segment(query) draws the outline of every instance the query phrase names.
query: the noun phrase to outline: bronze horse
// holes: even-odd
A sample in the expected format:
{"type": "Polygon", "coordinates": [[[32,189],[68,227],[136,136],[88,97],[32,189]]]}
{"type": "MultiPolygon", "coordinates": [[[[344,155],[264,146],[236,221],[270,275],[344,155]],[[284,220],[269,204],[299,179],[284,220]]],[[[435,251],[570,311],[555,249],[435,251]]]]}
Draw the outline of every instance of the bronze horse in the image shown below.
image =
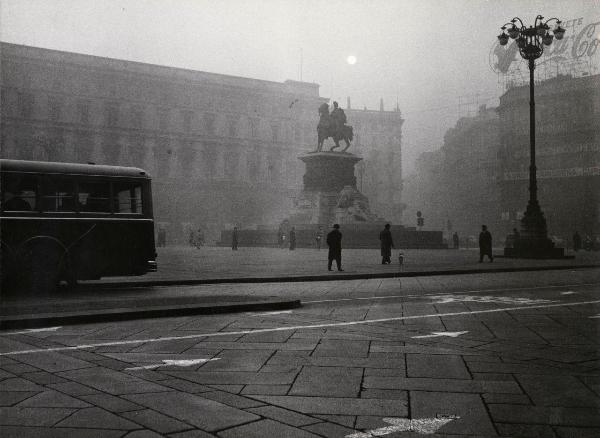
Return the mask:
{"type": "Polygon", "coordinates": [[[327,103],[323,103],[319,108],[320,119],[317,127],[318,141],[317,152],[321,151],[325,140],[330,136],[336,144],[329,149],[332,151],[340,146],[339,141],[344,140],[347,146],[341,151],[344,152],[350,147],[350,143],[353,139],[353,130],[352,126],[344,125],[342,128],[341,133],[338,133],[335,128],[335,123],[329,113],[329,106],[327,103]]]}

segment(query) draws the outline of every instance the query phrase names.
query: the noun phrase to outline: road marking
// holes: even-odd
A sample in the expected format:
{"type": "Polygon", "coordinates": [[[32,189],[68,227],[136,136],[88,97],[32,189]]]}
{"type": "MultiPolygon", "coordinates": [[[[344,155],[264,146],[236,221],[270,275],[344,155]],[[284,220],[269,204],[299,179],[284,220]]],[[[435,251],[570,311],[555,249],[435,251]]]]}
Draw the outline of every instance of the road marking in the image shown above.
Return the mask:
{"type": "Polygon", "coordinates": [[[591,316],[588,318],[600,318],[600,314],[596,314],[598,315],[591,316]]]}
{"type": "Polygon", "coordinates": [[[283,311],[277,311],[261,313],[254,313],[246,314],[249,316],[266,316],[284,314],[291,314],[292,312],[292,310],[285,310],[283,311]]]}
{"type": "Polygon", "coordinates": [[[432,334],[428,335],[413,336],[412,338],[419,339],[430,338],[444,336],[455,338],[463,334],[465,334],[469,332],[467,331],[460,331],[456,332],[432,332],[432,334]]]}
{"type": "MultiPolygon", "coordinates": [[[[452,292],[455,294],[464,294],[481,293],[500,292],[521,291],[545,289],[550,289],[570,287],[586,287],[598,285],[599,283],[584,283],[580,284],[554,285],[531,287],[511,288],[494,289],[472,290],[452,292]]],[[[378,296],[368,297],[345,298],[318,300],[302,301],[302,304],[311,304],[333,302],[369,300],[379,300],[403,298],[421,298],[439,295],[438,293],[432,293],[430,294],[420,294],[398,295],[378,296]]]]}
{"type": "Polygon", "coordinates": [[[0,333],[0,335],[7,335],[26,334],[42,332],[49,332],[56,331],[61,328],[63,327],[59,326],[56,326],[58,327],[53,327],[34,329],[28,329],[23,331],[15,332],[4,333],[0,333]]]}
{"type": "Polygon", "coordinates": [[[562,295],[572,295],[577,293],[578,292],[570,291],[566,291],[564,292],[559,293],[562,295]]]}
{"type": "Polygon", "coordinates": [[[449,294],[446,295],[430,296],[426,299],[440,300],[433,303],[436,304],[444,304],[458,302],[475,302],[488,303],[511,304],[521,305],[528,304],[539,304],[556,302],[556,300],[534,299],[515,297],[480,296],[457,296],[449,294]]]}
{"type": "Polygon", "coordinates": [[[221,358],[213,358],[209,359],[198,359],[176,360],[162,360],[163,363],[159,364],[155,364],[144,366],[134,367],[124,369],[126,370],[144,370],[155,369],[161,367],[170,366],[187,367],[208,362],[213,361],[219,360],[221,358]]]}
{"type": "Polygon", "coordinates": [[[197,339],[211,337],[252,334],[275,332],[284,331],[338,327],[418,319],[447,317],[468,315],[516,311],[520,310],[575,306],[593,304],[600,304],[600,300],[587,301],[563,303],[500,308],[483,310],[429,314],[365,320],[307,325],[277,327],[261,329],[249,330],[217,332],[200,334],[144,339],[106,342],[93,344],[86,344],[74,346],[56,347],[44,349],[40,349],[22,350],[0,353],[0,356],[5,356],[36,353],[76,350],[86,349],[109,346],[142,344],[190,339],[197,339]]]}
{"type": "Polygon", "coordinates": [[[369,430],[348,435],[344,438],[365,438],[378,437],[393,433],[406,431],[415,432],[419,434],[433,434],[444,425],[461,417],[448,417],[446,418],[428,418],[416,419],[394,418],[383,418],[383,422],[390,424],[390,426],[386,426],[376,429],[369,430]]]}

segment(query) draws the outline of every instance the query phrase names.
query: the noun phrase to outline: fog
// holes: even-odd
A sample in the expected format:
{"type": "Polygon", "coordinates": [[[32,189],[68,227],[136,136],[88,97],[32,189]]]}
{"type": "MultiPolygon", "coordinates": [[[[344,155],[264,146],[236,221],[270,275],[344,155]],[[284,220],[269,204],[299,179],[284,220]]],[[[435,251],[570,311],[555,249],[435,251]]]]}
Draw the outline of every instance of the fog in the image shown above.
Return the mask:
{"type": "Polygon", "coordinates": [[[3,0],[1,15],[0,39],[6,42],[280,82],[289,79],[320,83],[320,95],[345,103],[350,96],[353,108],[378,109],[381,97],[387,110],[398,104],[406,121],[403,128],[404,174],[410,173],[414,160],[420,152],[441,147],[444,132],[462,115],[483,103],[494,104],[503,90],[489,64],[489,53],[501,25],[516,15],[531,21],[538,14],[566,19],[599,15],[600,0],[538,1],[428,0],[323,1],[305,0],[226,1],[204,0],[102,0],[3,0]],[[346,61],[351,54],[358,60],[353,66],[346,61]]]}

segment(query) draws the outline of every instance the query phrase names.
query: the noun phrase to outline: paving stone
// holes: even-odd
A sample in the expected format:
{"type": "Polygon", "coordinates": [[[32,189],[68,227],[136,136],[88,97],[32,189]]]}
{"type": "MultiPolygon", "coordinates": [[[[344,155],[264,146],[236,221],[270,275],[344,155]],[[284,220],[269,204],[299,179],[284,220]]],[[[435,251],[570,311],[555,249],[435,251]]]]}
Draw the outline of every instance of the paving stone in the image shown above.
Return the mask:
{"type": "Polygon", "coordinates": [[[471,377],[461,357],[449,355],[429,355],[423,354],[419,355],[413,354],[407,354],[406,358],[407,364],[407,373],[408,377],[422,377],[443,378],[466,379],[470,379],[471,377]]]}
{"type": "Polygon", "coordinates": [[[0,425],[5,426],[11,425],[14,426],[37,426],[48,427],[52,426],[75,411],[74,409],[58,408],[5,407],[0,408],[0,425]]]}
{"type": "Polygon", "coordinates": [[[555,406],[578,407],[596,407],[600,406],[600,398],[573,376],[564,376],[559,379],[547,376],[517,375],[517,378],[523,388],[537,406],[555,406]]]}
{"type": "Polygon", "coordinates": [[[171,434],[168,436],[171,438],[213,438],[216,436],[215,435],[205,432],[195,429],[197,430],[193,430],[171,434]]]}
{"type": "Polygon", "coordinates": [[[242,395],[246,394],[249,395],[259,394],[266,395],[283,395],[287,394],[291,386],[292,385],[246,385],[241,392],[242,395]]]}
{"type": "Polygon", "coordinates": [[[12,391],[19,392],[17,391],[34,392],[40,392],[46,389],[42,386],[38,385],[26,379],[17,377],[18,378],[12,378],[6,379],[0,382],[0,393],[7,391],[12,391]]]}
{"type": "Polygon", "coordinates": [[[318,435],[280,423],[267,419],[236,427],[219,433],[218,435],[223,438],[256,438],[275,437],[298,438],[318,438],[318,435]]]}
{"type": "Polygon", "coordinates": [[[15,374],[8,372],[2,369],[0,369],[0,381],[9,378],[13,378],[17,377],[15,374]]]}
{"type": "Polygon", "coordinates": [[[0,406],[12,406],[39,393],[37,392],[24,392],[20,391],[18,392],[6,391],[1,393],[0,394],[0,406]]]}
{"type": "Polygon", "coordinates": [[[261,407],[247,409],[248,412],[251,412],[264,417],[275,420],[282,423],[288,424],[292,426],[298,427],[316,423],[321,421],[317,419],[285,409],[274,406],[263,406],[261,407]]]}
{"type": "Polygon", "coordinates": [[[181,379],[177,379],[170,377],[169,378],[160,382],[161,385],[181,391],[191,393],[198,393],[212,391],[212,388],[185,380],[181,379]]]}
{"type": "Polygon", "coordinates": [[[365,368],[364,373],[365,376],[395,376],[406,377],[405,367],[400,368],[365,368]]]}
{"type": "Polygon", "coordinates": [[[322,356],[326,356],[347,357],[354,358],[367,357],[369,350],[369,341],[357,341],[327,340],[323,340],[316,348],[313,353],[313,356],[317,357],[322,356]]]}
{"type": "Polygon", "coordinates": [[[165,391],[170,389],[143,380],[127,374],[112,370],[103,368],[96,368],[92,369],[85,369],[65,372],[58,374],[62,377],[81,383],[91,387],[114,395],[134,393],[153,392],[165,391]]]}
{"type": "Polygon", "coordinates": [[[592,390],[598,395],[600,395],[600,376],[578,376],[578,379],[583,382],[586,386],[592,390]]]}
{"type": "Polygon", "coordinates": [[[370,398],[403,400],[405,402],[407,402],[408,396],[408,392],[400,390],[372,389],[363,389],[360,394],[361,398],[369,399],[370,398]]]}
{"type": "Polygon", "coordinates": [[[410,396],[411,416],[413,419],[422,418],[435,418],[440,415],[455,415],[461,417],[443,426],[437,433],[451,434],[495,435],[495,430],[493,425],[489,418],[485,407],[479,395],[475,394],[454,393],[448,392],[431,392],[411,391],[410,396]]]}
{"type": "Polygon", "coordinates": [[[321,423],[302,427],[302,429],[312,432],[324,437],[331,438],[344,438],[348,435],[357,432],[353,429],[345,427],[332,423],[321,423]]]}
{"type": "Polygon", "coordinates": [[[314,416],[331,423],[335,423],[352,429],[356,420],[356,416],[346,415],[316,415],[314,416]]]}
{"type": "Polygon", "coordinates": [[[564,427],[555,427],[556,436],[560,438],[596,438],[600,437],[600,428],[586,428],[564,427]]]}
{"type": "Polygon", "coordinates": [[[64,383],[50,384],[46,386],[48,387],[64,393],[75,396],[95,394],[99,394],[99,391],[95,389],[89,387],[75,382],[68,382],[64,383]]]}
{"type": "Polygon", "coordinates": [[[522,394],[521,390],[516,382],[492,381],[484,381],[449,379],[412,378],[394,377],[387,377],[369,376],[364,378],[362,384],[364,388],[433,391],[437,391],[483,393],[503,393],[522,394]]]}
{"type": "Polygon", "coordinates": [[[30,373],[40,371],[40,369],[24,363],[12,363],[14,364],[9,364],[2,367],[4,371],[17,375],[20,375],[26,373],[30,373]]]}
{"type": "Polygon", "coordinates": [[[490,404],[488,407],[490,414],[495,422],[500,422],[526,424],[544,424],[566,426],[600,427],[600,416],[597,415],[598,409],[558,407],[543,407],[531,406],[525,409],[518,405],[498,404],[490,404]]]}
{"type": "Polygon", "coordinates": [[[374,415],[369,415],[365,416],[361,415],[356,417],[355,428],[357,430],[370,430],[379,428],[384,426],[388,426],[389,423],[384,422],[382,416],[374,415]]]}
{"type": "Polygon", "coordinates": [[[46,385],[56,383],[67,382],[67,380],[45,371],[38,371],[40,372],[27,373],[22,375],[22,377],[41,385],[46,385]]]}
{"type": "Polygon", "coordinates": [[[185,371],[165,371],[165,374],[202,384],[208,385],[221,384],[292,384],[296,376],[296,373],[290,373],[236,372],[209,372],[199,371],[195,372],[185,371]]]}
{"type": "Polygon", "coordinates": [[[511,404],[532,405],[531,401],[526,394],[512,394],[490,393],[484,393],[483,397],[486,404],[492,403],[501,404],[511,404]]]}
{"type": "Polygon", "coordinates": [[[227,392],[229,392],[235,394],[239,394],[242,390],[244,387],[244,385],[210,385],[211,390],[218,389],[216,390],[221,390],[227,392]]]}
{"type": "Polygon", "coordinates": [[[514,424],[510,424],[496,423],[496,427],[500,436],[504,436],[518,438],[522,437],[527,438],[553,438],[557,436],[549,425],[536,425],[514,424]]]}
{"type": "Polygon", "coordinates": [[[308,414],[356,415],[367,415],[398,416],[403,417],[407,415],[407,407],[395,400],[366,399],[344,398],[310,397],[292,396],[266,396],[258,395],[253,397],[267,403],[272,404],[303,413],[308,414]]]}
{"type": "Polygon", "coordinates": [[[20,361],[36,368],[31,371],[39,371],[39,369],[52,373],[77,369],[93,367],[96,366],[95,364],[56,352],[44,352],[42,353],[34,353],[22,355],[19,358],[20,361]]]}
{"type": "Polygon", "coordinates": [[[85,395],[81,395],[80,398],[94,405],[104,409],[110,412],[117,413],[143,409],[142,407],[119,397],[107,394],[97,393],[99,394],[85,395]]]}
{"type": "Polygon", "coordinates": [[[293,331],[288,331],[269,332],[263,333],[250,333],[242,336],[239,342],[246,343],[283,343],[287,341],[293,333],[293,331]]]}
{"type": "Polygon", "coordinates": [[[2,438],[83,438],[118,438],[122,437],[124,432],[120,430],[101,430],[97,429],[71,428],[28,427],[2,426],[2,438]]]}
{"type": "Polygon", "coordinates": [[[81,409],[66,419],[56,424],[56,427],[89,428],[127,430],[131,430],[140,429],[140,426],[129,421],[121,417],[104,410],[96,407],[81,409]]]}
{"type": "Polygon", "coordinates": [[[208,372],[209,371],[258,371],[272,355],[273,351],[271,350],[225,350],[218,355],[220,360],[206,363],[201,367],[202,371],[208,372]]]}
{"type": "Polygon", "coordinates": [[[60,407],[69,408],[82,408],[91,407],[88,403],[60,392],[51,390],[40,393],[18,404],[19,407],[51,407],[62,408],[60,407]]]}
{"type": "Polygon", "coordinates": [[[135,431],[127,433],[124,437],[125,438],[160,438],[164,436],[162,435],[151,431],[145,430],[138,430],[140,431],[135,431]]]}
{"type": "Polygon", "coordinates": [[[299,374],[291,388],[289,394],[294,395],[326,396],[337,397],[355,397],[359,394],[363,371],[362,368],[321,367],[306,366],[299,374]]]}
{"type": "Polygon", "coordinates": [[[214,391],[212,392],[203,392],[201,396],[204,398],[210,399],[224,404],[230,406],[237,407],[235,408],[243,409],[260,406],[264,406],[264,403],[245,397],[240,396],[226,392],[222,391],[214,391]]]}
{"type": "Polygon", "coordinates": [[[473,380],[496,381],[509,381],[516,382],[512,374],[485,373],[472,373],[473,380]]]}
{"type": "Polygon", "coordinates": [[[121,415],[126,418],[145,427],[162,434],[165,434],[182,431],[190,429],[194,427],[190,425],[149,409],[143,409],[145,410],[140,410],[122,413],[121,415]]]}
{"type": "Polygon", "coordinates": [[[184,393],[169,392],[171,393],[153,394],[138,394],[125,396],[128,400],[145,406],[149,408],[198,427],[203,430],[208,431],[215,431],[260,419],[256,415],[210,400],[199,397],[201,396],[184,393]]]}
{"type": "Polygon", "coordinates": [[[285,354],[289,352],[278,352],[268,360],[267,366],[281,365],[296,366],[302,365],[307,366],[333,366],[344,367],[377,368],[399,369],[404,370],[405,366],[404,355],[397,357],[390,357],[387,355],[382,355],[376,356],[372,354],[367,357],[347,357],[325,356],[310,356],[304,352],[300,352],[300,354],[285,354]]]}

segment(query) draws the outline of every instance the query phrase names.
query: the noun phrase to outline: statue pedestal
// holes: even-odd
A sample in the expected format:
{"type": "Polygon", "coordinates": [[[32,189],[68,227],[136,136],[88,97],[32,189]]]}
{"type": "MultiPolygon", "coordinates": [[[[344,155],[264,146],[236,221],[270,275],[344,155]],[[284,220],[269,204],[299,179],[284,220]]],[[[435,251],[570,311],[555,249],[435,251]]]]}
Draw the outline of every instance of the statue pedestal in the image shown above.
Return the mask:
{"type": "Polygon", "coordinates": [[[332,152],[312,152],[299,157],[306,165],[306,171],[303,180],[304,186],[303,191],[308,191],[339,192],[346,186],[350,186],[356,189],[356,178],[354,174],[354,166],[363,159],[350,153],[332,152]]]}

